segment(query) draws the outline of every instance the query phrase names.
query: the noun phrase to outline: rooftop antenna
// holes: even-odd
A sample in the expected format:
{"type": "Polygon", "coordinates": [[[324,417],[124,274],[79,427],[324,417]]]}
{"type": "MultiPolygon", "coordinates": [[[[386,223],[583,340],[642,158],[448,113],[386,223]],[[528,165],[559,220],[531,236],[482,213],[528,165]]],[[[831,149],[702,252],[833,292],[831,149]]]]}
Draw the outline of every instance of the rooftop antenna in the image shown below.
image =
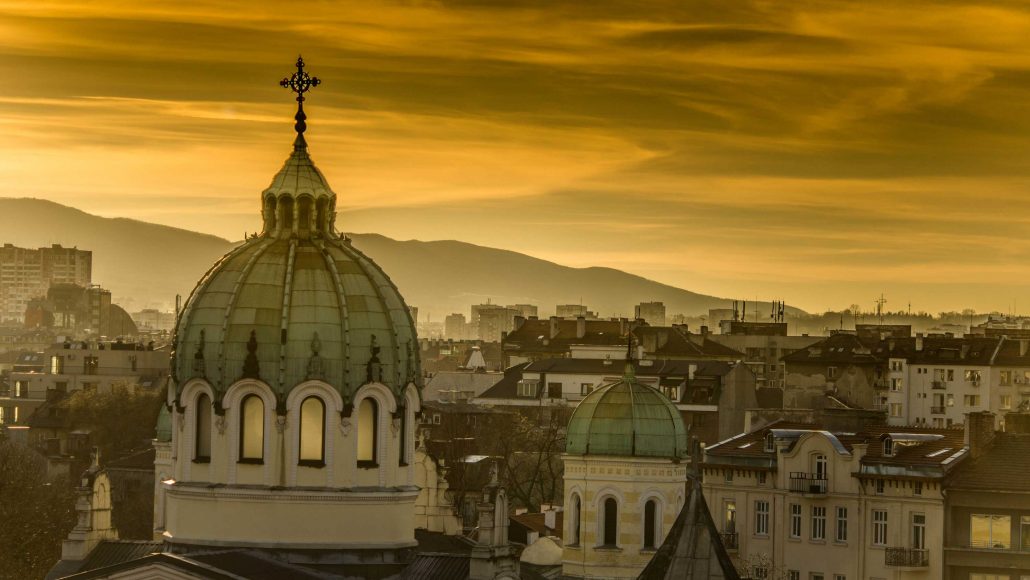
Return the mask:
{"type": "Polygon", "coordinates": [[[887,301],[881,292],[881,296],[876,301],[877,309],[877,313],[879,320],[879,325],[882,326],[883,324],[883,307],[887,301]]]}

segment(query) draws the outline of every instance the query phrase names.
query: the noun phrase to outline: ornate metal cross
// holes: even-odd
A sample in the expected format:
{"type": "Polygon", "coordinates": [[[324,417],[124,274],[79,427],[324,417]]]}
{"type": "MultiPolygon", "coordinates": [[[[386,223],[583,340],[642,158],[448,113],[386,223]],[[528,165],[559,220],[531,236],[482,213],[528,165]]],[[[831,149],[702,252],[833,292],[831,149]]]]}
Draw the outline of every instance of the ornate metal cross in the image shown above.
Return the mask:
{"type": "Polygon", "coordinates": [[[306,129],[306,116],[303,110],[304,94],[313,88],[321,85],[321,80],[308,74],[304,69],[304,62],[302,57],[299,55],[296,63],[297,71],[290,76],[285,78],[280,81],[280,86],[289,89],[297,94],[298,110],[295,116],[296,123],[295,128],[298,134],[298,145],[306,145],[303,138],[303,134],[306,129]]]}

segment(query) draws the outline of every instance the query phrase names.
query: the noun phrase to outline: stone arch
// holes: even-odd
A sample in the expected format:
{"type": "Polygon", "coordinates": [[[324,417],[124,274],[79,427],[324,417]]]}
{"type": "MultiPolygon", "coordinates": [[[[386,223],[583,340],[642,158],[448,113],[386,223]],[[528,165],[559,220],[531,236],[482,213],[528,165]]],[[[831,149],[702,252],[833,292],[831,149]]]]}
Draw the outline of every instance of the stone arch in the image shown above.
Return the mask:
{"type": "Polygon", "coordinates": [[[332,481],[335,433],[340,415],[344,408],[343,400],[339,392],[323,381],[317,380],[309,380],[299,384],[291,390],[286,400],[287,417],[286,422],[287,446],[286,459],[290,467],[287,485],[295,485],[299,460],[300,428],[300,414],[301,406],[306,399],[312,396],[318,397],[325,406],[325,413],[323,431],[324,459],[328,477],[327,481],[332,481]]]}
{"type": "MultiPolygon", "coordinates": [[[[263,433],[266,444],[265,456],[269,456],[267,444],[273,441],[273,426],[276,421],[276,397],[271,388],[264,382],[253,379],[243,379],[230,386],[222,398],[222,405],[226,415],[227,430],[229,434],[229,444],[228,479],[230,484],[236,483],[237,467],[240,459],[239,455],[240,437],[239,429],[240,417],[240,404],[246,396],[253,394],[259,396],[264,404],[264,425],[263,433]]],[[[270,477],[273,457],[269,457],[264,463],[265,479],[267,483],[270,477]]]]}
{"type": "Polygon", "coordinates": [[[638,501],[638,508],[640,516],[641,528],[641,535],[640,540],[641,546],[654,549],[660,546],[665,534],[665,527],[663,523],[664,515],[669,508],[669,502],[663,493],[656,489],[651,488],[642,493],[638,501]],[[648,546],[646,542],[647,535],[646,528],[646,511],[648,502],[655,502],[655,519],[652,530],[654,534],[654,541],[652,545],[648,546]]]}
{"type": "Polygon", "coordinates": [[[289,233],[295,231],[295,206],[293,198],[288,194],[280,194],[278,201],[278,223],[277,231],[284,233],[289,233]]]}
{"type": "Polygon", "coordinates": [[[297,232],[303,238],[309,238],[313,229],[314,215],[314,198],[309,194],[301,194],[297,201],[297,232]]]}
{"type": "MultiPolygon", "coordinates": [[[[390,388],[382,383],[372,382],[362,386],[354,393],[353,402],[349,419],[359,431],[358,415],[362,403],[366,398],[375,401],[376,421],[374,426],[375,432],[375,464],[365,466],[378,469],[380,485],[385,485],[385,470],[382,468],[390,463],[391,459],[389,439],[386,435],[389,431],[390,418],[397,410],[397,402],[390,388]]],[[[357,433],[348,444],[353,446],[354,457],[358,457],[358,438],[357,433]]]]}
{"type": "MultiPolygon", "coordinates": [[[[179,456],[195,459],[198,412],[197,402],[201,395],[207,395],[213,406],[218,400],[211,385],[204,378],[192,378],[185,383],[179,396],[179,401],[185,413],[183,435],[176,443],[179,447],[179,456]]],[[[194,461],[185,461],[183,465],[183,480],[191,481],[191,468],[194,461]]],[[[212,422],[217,421],[215,413],[210,414],[212,422]]],[[[212,444],[212,454],[218,448],[212,444]]]]}

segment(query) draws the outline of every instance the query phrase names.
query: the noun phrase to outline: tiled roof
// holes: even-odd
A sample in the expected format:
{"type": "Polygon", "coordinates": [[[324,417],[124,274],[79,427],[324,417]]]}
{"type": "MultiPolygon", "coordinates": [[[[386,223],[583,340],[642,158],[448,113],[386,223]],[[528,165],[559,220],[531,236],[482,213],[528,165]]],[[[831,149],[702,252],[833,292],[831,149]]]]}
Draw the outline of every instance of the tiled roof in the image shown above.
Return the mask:
{"type": "Polygon", "coordinates": [[[869,346],[862,343],[856,335],[840,333],[807,347],[781,357],[782,362],[797,364],[825,364],[829,363],[842,364],[874,364],[879,362],[879,358],[875,356],[869,346]]]}
{"type": "Polygon", "coordinates": [[[994,490],[1028,493],[1030,489],[1030,434],[998,433],[991,447],[977,459],[967,461],[957,469],[947,487],[961,489],[973,489],[981,491],[994,490]]]}
{"type": "Polygon", "coordinates": [[[563,512],[558,511],[555,515],[555,526],[553,529],[546,526],[546,514],[540,513],[526,513],[509,516],[511,521],[523,526],[528,529],[536,532],[541,536],[553,536],[562,537],[563,527],[563,512]]]}
{"type": "Polygon", "coordinates": [[[493,387],[482,393],[481,397],[485,398],[502,399],[513,398],[517,396],[517,391],[518,383],[521,379],[523,370],[531,363],[523,363],[509,367],[504,372],[504,378],[498,382],[493,387]]]}

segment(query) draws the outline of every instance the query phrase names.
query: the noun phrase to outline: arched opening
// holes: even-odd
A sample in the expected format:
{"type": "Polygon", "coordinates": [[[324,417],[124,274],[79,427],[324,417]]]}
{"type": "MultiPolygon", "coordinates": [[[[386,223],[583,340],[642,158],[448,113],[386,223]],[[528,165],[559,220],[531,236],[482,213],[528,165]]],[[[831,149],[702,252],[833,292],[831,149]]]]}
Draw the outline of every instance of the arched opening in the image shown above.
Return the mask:
{"type": "Polygon", "coordinates": [[[581,500],[579,495],[575,493],[571,496],[570,509],[570,545],[577,546],[580,544],[581,514],[581,500]]]}
{"type": "Polygon", "coordinates": [[[300,236],[305,238],[310,237],[313,216],[312,199],[309,197],[301,197],[298,203],[299,216],[298,225],[298,231],[300,236]]]}
{"type": "Polygon", "coordinates": [[[358,406],[357,445],[357,462],[360,467],[377,467],[378,419],[379,411],[377,402],[371,398],[364,398],[358,406]]]}
{"type": "Polygon", "coordinates": [[[316,203],[316,214],[315,227],[318,232],[327,232],[326,221],[327,223],[327,217],[326,213],[327,202],[325,198],[319,198],[316,203]]]}
{"type": "Polygon", "coordinates": [[[618,543],[617,541],[618,515],[618,503],[616,499],[612,497],[607,497],[603,503],[603,531],[602,529],[603,546],[608,547],[616,547],[618,543]]]}
{"type": "Polygon", "coordinates": [[[294,224],[294,206],[293,199],[287,196],[283,196],[279,201],[279,211],[280,215],[279,220],[279,230],[283,232],[292,232],[294,224]]]}
{"type": "Polygon", "coordinates": [[[882,441],[883,449],[882,447],[883,456],[888,457],[893,456],[894,452],[894,443],[892,438],[889,434],[882,441]]]}
{"type": "Polygon", "coordinates": [[[239,462],[244,463],[262,463],[264,447],[264,403],[259,396],[252,394],[246,396],[243,400],[240,407],[240,426],[239,430],[240,446],[239,462]]]}
{"type": "Polygon", "coordinates": [[[269,195],[265,201],[263,214],[264,222],[264,231],[267,233],[274,232],[276,225],[276,201],[274,196],[269,195]]]}
{"type": "Polygon", "coordinates": [[[406,407],[401,407],[398,409],[400,426],[399,449],[399,459],[398,461],[400,466],[407,466],[407,461],[406,453],[407,451],[407,429],[408,425],[407,416],[407,411],[406,407]]]}
{"type": "Polygon", "coordinates": [[[299,442],[299,464],[310,466],[325,466],[325,405],[319,397],[309,396],[302,401],[300,409],[299,442]]]}
{"type": "Polygon", "coordinates": [[[657,528],[658,522],[658,508],[657,503],[654,499],[646,501],[644,509],[643,538],[643,547],[652,549],[656,547],[657,537],[658,532],[657,528]]]}
{"type": "Polygon", "coordinates": [[[201,394],[196,398],[195,415],[195,440],[194,461],[200,463],[205,463],[210,461],[211,451],[211,438],[212,416],[211,418],[212,407],[210,397],[206,394],[201,394]]]}

